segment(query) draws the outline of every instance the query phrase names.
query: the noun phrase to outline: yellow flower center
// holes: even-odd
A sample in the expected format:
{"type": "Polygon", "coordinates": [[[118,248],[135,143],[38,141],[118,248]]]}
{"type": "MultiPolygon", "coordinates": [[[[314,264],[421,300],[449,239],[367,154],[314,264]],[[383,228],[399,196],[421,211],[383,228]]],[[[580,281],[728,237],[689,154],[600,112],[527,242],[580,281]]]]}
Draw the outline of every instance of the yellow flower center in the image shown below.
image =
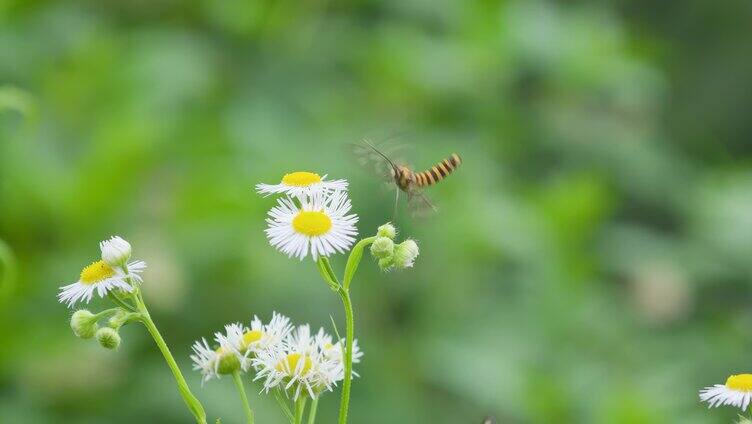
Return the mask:
{"type": "Polygon", "coordinates": [[[318,174],[309,172],[298,171],[293,173],[285,174],[282,180],[282,184],[290,186],[294,186],[303,187],[311,185],[322,181],[320,176],[318,174]]]}
{"type": "Polygon", "coordinates": [[[258,341],[262,338],[263,334],[263,332],[259,330],[251,330],[243,334],[243,346],[247,348],[249,346],[253,343],[258,341]]]}
{"type": "MultiPolygon", "coordinates": [[[[290,353],[281,361],[275,367],[277,371],[284,372],[294,373],[297,367],[302,355],[298,353],[290,353]],[[285,365],[286,362],[287,368],[285,365]]],[[[306,354],[304,358],[304,363],[301,375],[305,375],[311,368],[312,364],[311,358],[306,354]]]]}
{"type": "Polygon", "coordinates": [[[742,391],[749,392],[747,391],[752,391],[752,374],[740,374],[738,375],[733,375],[729,376],[726,382],[726,387],[733,390],[742,391]]]}
{"type": "Polygon", "coordinates": [[[331,219],[324,212],[308,211],[301,211],[295,217],[292,222],[293,227],[296,232],[304,234],[308,236],[318,236],[326,233],[331,229],[332,225],[331,219]]]}
{"type": "Polygon", "coordinates": [[[115,275],[115,270],[101,260],[99,260],[87,266],[81,271],[80,278],[80,282],[81,282],[87,285],[92,285],[115,275]]]}
{"type": "Polygon", "coordinates": [[[333,345],[330,343],[325,343],[324,348],[327,350],[331,349],[332,347],[333,349],[333,345]]]}

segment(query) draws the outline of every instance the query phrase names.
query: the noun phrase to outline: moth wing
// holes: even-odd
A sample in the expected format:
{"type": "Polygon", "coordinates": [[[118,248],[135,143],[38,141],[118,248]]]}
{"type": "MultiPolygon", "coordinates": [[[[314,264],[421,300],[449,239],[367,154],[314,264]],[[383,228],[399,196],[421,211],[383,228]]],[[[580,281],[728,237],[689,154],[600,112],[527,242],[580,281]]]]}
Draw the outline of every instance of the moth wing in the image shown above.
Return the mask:
{"type": "Polygon", "coordinates": [[[408,192],[408,208],[410,211],[412,217],[417,218],[426,218],[434,215],[438,213],[438,209],[430,199],[424,192],[423,190],[416,186],[412,186],[408,192]]]}
{"type": "Polygon", "coordinates": [[[355,143],[349,143],[348,147],[352,156],[356,162],[370,173],[385,181],[391,180],[391,167],[387,161],[380,156],[368,146],[355,143]]]}

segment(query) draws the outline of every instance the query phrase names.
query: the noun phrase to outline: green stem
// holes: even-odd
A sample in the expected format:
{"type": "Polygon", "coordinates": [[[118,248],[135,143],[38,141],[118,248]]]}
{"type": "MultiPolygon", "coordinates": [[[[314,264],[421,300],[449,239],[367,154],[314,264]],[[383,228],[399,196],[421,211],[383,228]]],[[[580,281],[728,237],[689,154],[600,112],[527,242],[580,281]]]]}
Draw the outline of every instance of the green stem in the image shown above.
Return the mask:
{"type": "Polygon", "coordinates": [[[313,399],[310,407],[308,419],[307,424],[315,424],[317,409],[318,401],[318,397],[313,399]]]}
{"type": "Polygon", "coordinates": [[[99,320],[107,317],[114,314],[119,311],[120,311],[120,308],[111,308],[102,311],[96,314],[94,314],[94,319],[99,320]]]}
{"type": "Polygon", "coordinates": [[[280,408],[291,424],[294,422],[294,417],[290,409],[282,395],[280,389],[275,389],[274,394],[275,398],[280,408]]]}
{"type": "Polygon", "coordinates": [[[135,308],[131,305],[125,302],[116,292],[112,291],[108,292],[108,297],[116,304],[127,311],[134,312],[135,312],[135,308]]]}
{"type": "Polygon", "coordinates": [[[294,424],[302,424],[303,418],[304,413],[307,400],[308,397],[300,395],[295,402],[295,417],[294,424]]]}
{"type": "Polygon", "coordinates": [[[191,392],[181,372],[168,347],[150,316],[148,310],[143,302],[139,302],[137,306],[142,315],[141,321],[147,329],[157,345],[172,372],[178,386],[178,388],[188,408],[195,418],[198,424],[206,424],[206,415],[202,405],[196,397],[191,392]]]}
{"type": "Polygon", "coordinates": [[[349,291],[350,284],[362,258],[365,247],[375,241],[376,235],[371,237],[368,237],[361,240],[354,246],[348,258],[345,269],[343,284],[345,289],[349,291]]]}
{"type": "Polygon", "coordinates": [[[242,402],[247,419],[248,424],[254,424],[254,416],[248,400],[242,379],[239,370],[232,373],[233,380],[238,391],[242,402]]]}
{"type": "Polygon", "coordinates": [[[344,379],[340,404],[338,424],[347,424],[347,416],[349,404],[350,393],[352,374],[352,350],[354,335],[354,315],[351,301],[348,290],[344,288],[339,288],[338,293],[342,300],[345,311],[346,325],[346,339],[344,379]]]}
{"type": "Polygon", "coordinates": [[[334,273],[328,260],[326,257],[320,257],[317,262],[317,267],[322,277],[329,286],[333,291],[337,291],[340,287],[339,281],[334,273]]]}

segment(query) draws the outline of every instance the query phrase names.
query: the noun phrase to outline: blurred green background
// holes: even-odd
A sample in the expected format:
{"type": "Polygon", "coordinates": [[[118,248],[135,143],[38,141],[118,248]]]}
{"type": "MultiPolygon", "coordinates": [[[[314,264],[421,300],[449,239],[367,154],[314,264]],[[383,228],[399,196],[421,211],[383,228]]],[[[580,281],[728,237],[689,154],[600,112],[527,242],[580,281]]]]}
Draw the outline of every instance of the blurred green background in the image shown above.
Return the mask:
{"type": "MultiPolygon", "coordinates": [[[[345,143],[398,134],[416,168],[425,167],[456,150],[465,160],[459,171],[429,192],[442,212],[427,220],[398,219],[401,234],[419,239],[422,253],[413,270],[380,274],[370,259],[364,261],[354,285],[357,335],[365,352],[353,390],[352,423],[476,423],[491,413],[502,423],[727,423],[738,414],[732,407],[709,411],[697,401],[700,387],[724,382],[729,373],[752,372],[752,144],[751,2],[745,1],[394,1],[54,1],[2,0],[0,10],[0,237],[18,258],[17,284],[4,283],[0,307],[0,423],[191,423],[166,366],[142,327],[125,327],[122,347],[115,353],[74,337],[68,326],[69,310],[55,300],[59,286],[75,281],[82,267],[98,257],[97,242],[115,233],[133,242],[135,256],[149,262],[144,289],[154,317],[211,418],[240,423],[243,415],[229,378],[201,385],[188,360],[190,343],[230,322],[279,311],[299,322],[330,327],[330,314],[343,326],[340,301],[321,281],[312,262],[291,260],[268,246],[263,233],[265,213],[275,202],[253,194],[255,182],[277,182],[283,173],[303,169],[348,179],[362,235],[391,218],[393,198],[346,153],[345,143]]],[[[253,394],[260,424],[283,422],[272,400],[253,394]]],[[[322,398],[319,423],[335,422],[339,391],[322,398]]],[[[99,299],[91,309],[109,307],[99,299]]]]}

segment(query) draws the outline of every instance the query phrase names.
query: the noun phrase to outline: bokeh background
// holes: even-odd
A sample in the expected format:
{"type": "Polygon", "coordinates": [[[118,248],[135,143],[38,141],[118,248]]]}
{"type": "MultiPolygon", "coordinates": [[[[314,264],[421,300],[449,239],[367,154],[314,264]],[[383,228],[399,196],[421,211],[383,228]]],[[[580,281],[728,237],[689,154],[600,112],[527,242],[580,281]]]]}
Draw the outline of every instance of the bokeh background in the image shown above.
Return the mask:
{"type": "MultiPolygon", "coordinates": [[[[136,256],[149,262],[144,291],[154,317],[210,417],[241,423],[241,411],[230,380],[213,381],[202,387],[188,360],[190,343],[230,322],[280,311],[299,321],[330,328],[330,315],[342,326],[341,304],[320,279],[311,261],[290,260],[266,244],[263,219],[274,200],[253,194],[254,183],[278,181],[283,173],[304,168],[348,180],[364,236],[391,217],[393,197],[349,156],[344,146],[366,136],[378,139],[396,135],[415,167],[424,167],[456,150],[465,160],[461,169],[429,192],[442,211],[430,220],[397,219],[401,234],[419,239],[422,253],[413,270],[381,274],[369,258],[364,261],[353,287],[358,339],[366,353],[353,388],[352,423],[478,423],[489,413],[503,423],[726,423],[739,412],[730,408],[708,411],[696,397],[700,387],[724,382],[727,375],[752,370],[752,118],[752,56],[750,52],[752,3],[745,1],[399,1],[53,1],[3,0],[0,9],[0,256],[16,258],[17,271],[5,264],[0,305],[0,421],[4,423],[191,423],[163,360],[142,327],[125,327],[122,347],[115,353],[74,337],[67,324],[71,311],[56,301],[57,287],[75,280],[81,268],[97,257],[99,240],[116,233],[132,241],[136,256]]],[[[260,424],[283,422],[272,400],[253,394],[260,424]]],[[[322,398],[319,423],[335,422],[339,391],[322,398]]],[[[91,309],[109,307],[99,299],[91,309]]]]}

